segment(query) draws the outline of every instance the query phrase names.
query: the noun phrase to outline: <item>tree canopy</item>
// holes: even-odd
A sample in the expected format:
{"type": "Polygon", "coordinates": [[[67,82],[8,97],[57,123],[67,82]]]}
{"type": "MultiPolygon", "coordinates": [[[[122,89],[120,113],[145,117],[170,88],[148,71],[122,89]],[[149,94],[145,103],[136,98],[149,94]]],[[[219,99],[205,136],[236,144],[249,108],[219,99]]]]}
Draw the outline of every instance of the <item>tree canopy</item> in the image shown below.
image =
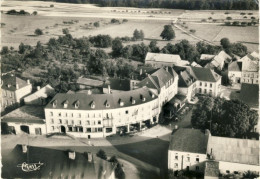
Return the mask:
{"type": "Polygon", "coordinates": [[[235,100],[228,101],[221,98],[204,97],[197,103],[192,115],[191,122],[193,127],[196,128],[205,130],[211,128],[212,135],[228,137],[235,137],[240,138],[247,137],[248,133],[251,132],[254,127],[257,123],[258,115],[256,111],[250,110],[249,106],[241,101],[235,100]]]}
{"type": "Polygon", "coordinates": [[[161,39],[169,40],[167,41],[174,39],[175,37],[175,33],[171,25],[166,25],[165,24],[164,29],[161,33],[160,36],[163,38],[161,39]]]}

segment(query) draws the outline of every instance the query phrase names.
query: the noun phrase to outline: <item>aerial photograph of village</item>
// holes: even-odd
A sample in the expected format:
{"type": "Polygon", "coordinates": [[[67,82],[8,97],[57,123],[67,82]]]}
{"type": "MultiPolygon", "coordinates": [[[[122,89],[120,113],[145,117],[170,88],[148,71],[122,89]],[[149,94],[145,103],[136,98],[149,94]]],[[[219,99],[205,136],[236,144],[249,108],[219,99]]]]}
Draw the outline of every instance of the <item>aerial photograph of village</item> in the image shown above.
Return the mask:
{"type": "Polygon", "coordinates": [[[1,128],[1,178],[111,179],[215,179],[219,178],[252,179],[259,178],[259,148],[259,4],[258,0],[44,0],[40,1],[28,0],[1,0],[1,7],[1,128]]]}

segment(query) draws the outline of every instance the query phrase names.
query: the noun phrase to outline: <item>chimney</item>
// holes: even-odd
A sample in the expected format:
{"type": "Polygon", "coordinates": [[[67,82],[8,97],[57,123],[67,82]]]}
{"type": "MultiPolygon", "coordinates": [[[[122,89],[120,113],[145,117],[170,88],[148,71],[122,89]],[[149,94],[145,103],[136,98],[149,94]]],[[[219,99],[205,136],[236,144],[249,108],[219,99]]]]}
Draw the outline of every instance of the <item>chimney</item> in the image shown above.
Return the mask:
{"type": "Polygon", "coordinates": [[[23,153],[27,153],[27,146],[28,145],[24,144],[23,143],[22,148],[23,153]]]}
{"type": "Polygon", "coordinates": [[[142,68],[140,68],[140,75],[142,75],[142,68]]]}
{"type": "Polygon", "coordinates": [[[168,73],[168,67],[167,65],[166,70],[168,73]]]}
{"type": "Polygon", "coordinates": [[[37,91],[41,90],[40,89],[40,86],[37,86],[37,91]]]}
{"type": "Polygon", "coordinates": [[[30,84],[30,80],[28,78],[27,83],[28,84],[30,84]]]}
{"type": "Polygon", "coordinates": [[[108,84],[108,94],[112,93],[111,92],[110,84],[108,84]]]}
{"type": "Polygon", "coordinates": [[[205,131],[205,135],[209,135],[210,136],[211,135],[209,130],[207,128],[205,131]]]}
{"type": "Polygon", "coordinates": [[[76,156],[76,155],[75,151],[69,151],[68,153],[69,159],[74,160],[75,160],[76,156]]]}
{"type": "Polygon", "coordinates": [[[88,162],[92,162],[92,153],[88,152],[87,155],[88,153],[88,162]]]}
{"type": "Polygon", "coordinates": [[[91,95],[92,93],[93,92],[89,89],[87,92],[88,95],[91,95]]]}
{"type": "Polygon", "coordinates": [[[16,89],[19,89],[19,85],[20,84],[16,83],[16,89]]]}

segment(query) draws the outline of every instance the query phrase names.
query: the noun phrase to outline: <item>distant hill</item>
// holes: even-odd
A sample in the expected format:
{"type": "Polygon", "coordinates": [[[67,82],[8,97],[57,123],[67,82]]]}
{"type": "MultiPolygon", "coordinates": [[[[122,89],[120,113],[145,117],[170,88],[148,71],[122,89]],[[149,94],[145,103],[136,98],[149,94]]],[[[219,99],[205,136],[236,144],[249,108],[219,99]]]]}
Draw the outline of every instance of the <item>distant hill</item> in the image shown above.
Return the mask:
{"type": "MultiPolygon", "coordinates": [[[[159,8],[177,9],[198,10],[257,10],[259,9],[258,0],[57,0],[55,1],[57,2],[69,3],[86,4],[88,3],[93,4],[98,4],[99,6],[106,7],[126,7],[159,8]]],[[[54,1],[56,0],[51,0],[49,1],[54,1]]]]}

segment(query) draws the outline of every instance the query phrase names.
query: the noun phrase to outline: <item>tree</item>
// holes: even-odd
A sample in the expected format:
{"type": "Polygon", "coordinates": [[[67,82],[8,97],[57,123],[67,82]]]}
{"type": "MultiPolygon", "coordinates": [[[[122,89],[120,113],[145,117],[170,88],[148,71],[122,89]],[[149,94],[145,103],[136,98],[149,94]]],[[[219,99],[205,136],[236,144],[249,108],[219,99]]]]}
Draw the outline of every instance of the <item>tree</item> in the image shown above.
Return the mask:
{"type": "Polygon", "coordinates": [[[164,29],[161,33],[160,36],[163,38],[161,39],[169,40],[167,41],[174,39],[175,37],[175,33],[171,25],[166,25],[165,24],[164,29]]]}
{"type": "Polygon", "coordinates": [[[109,160],[109,162],[116,163],[118,163],[118,158],[117,160],[116,156],[112,156],[109,160]]]}
{"type": "Polygon", "coordinates": [[[226,20],[232,20],[232,17],[227,17],[226,20]]]}
{"type": "Polygon", "coordinates": [[[157,45],[157,41],[156,40],[152,40],[149,45],[150,51],[154,53],[159,53],[160,51],[159,47],[157,45]]]}
{"type": "Polygon", "coordinates": [[[2,55],[4,55],[8,53],[9,51],[9,50],[8,46],[3,46],[1,52],[2,55]]]}
{"type": "Polygon", "coordinates": [[[198,128],[203,130],[207,129],[211,129],[212,135],[228,137],[233,137],[242,138],[247,136],[249,132],[253,129],[258,119],[258,114],[250,109],[248,105],[240,101],[235,100],[227,101],[223,99],[219,98],[203,97],[197,104],[192,114],[191,123],[194,128],[198,128]]]}
{"type": "Polygon", "coordinates": [[[97,28],[98,27],[100,27],[100,23],[98,22],[94,22],[94,26],[97,28]]]}
{"type": "Polygon", "coordinates": [[[144,35],[145,37],[143,30],[140,30],[140,38],[143,42],[144,39],[144,35]]]}
{"type": "Polygon", "coordinates": [[[35,11],[31,14],[36,15],[38,14],[37,11],[35,11]]]}
{"type": "Polygon", "coordinates": [[[232,53],[237,55],[241,57],[245,56],[248,52],[247,51],[247,47],[244,45],[240,43],[234,43],[231,45],[231,49],[230,49],[232,53]]]}
{"type": "Polygon", "coordinates": [[[69,34],[69,29],[67,28],[63,28],[65,29],[62,29],[63,34],[66,34],[64,35],[69,34]]]}
{"type": "Polygon", "coordinates": [[[140,32],[136,29],[135,28],[133,35],[133,39],[136,40],[140,39],[140,32]]]}
{"type": "Polygon", "coordinates": [[[102,159],[107,160],[107,157],[105,152],[101,149],[100,149],[96,155],[98,155],[96,156],[102,159]]]}
{"type": "Polygon", "coordinates": [[[122,42],[120,38],[115,38],[112,42],[112,55],[115,57],[120,56],[122,52],[123,47],[122,42]]]}
{"type": "Polygon", "coordinates": [[[133,49],[132,46],[129,45],[125,46],[122,50],[122,55],[123,57],[129,59],[127,58],[131,58],[133,53],[133,49]]]}
{"type": "Polygon", "coordinates": [[[43,35],[43,31],[41,29],[37,28],[34,33],[35,35],[40,36],[38,35],[43,35]]]}
{"type": "Polygon", "coordinates": [[[125,174],[122,168],[121,164],[118,163],[116,168],[115,171],[115,177],[119,179],[125,179],[125,174]]]}
{"type": "Polygon", "coordinates": [[[225,49],[229,49],[231,46],[231,44],[228,38],[222,38],[220,41],[220,43],[224,50],[225,49]]]}

